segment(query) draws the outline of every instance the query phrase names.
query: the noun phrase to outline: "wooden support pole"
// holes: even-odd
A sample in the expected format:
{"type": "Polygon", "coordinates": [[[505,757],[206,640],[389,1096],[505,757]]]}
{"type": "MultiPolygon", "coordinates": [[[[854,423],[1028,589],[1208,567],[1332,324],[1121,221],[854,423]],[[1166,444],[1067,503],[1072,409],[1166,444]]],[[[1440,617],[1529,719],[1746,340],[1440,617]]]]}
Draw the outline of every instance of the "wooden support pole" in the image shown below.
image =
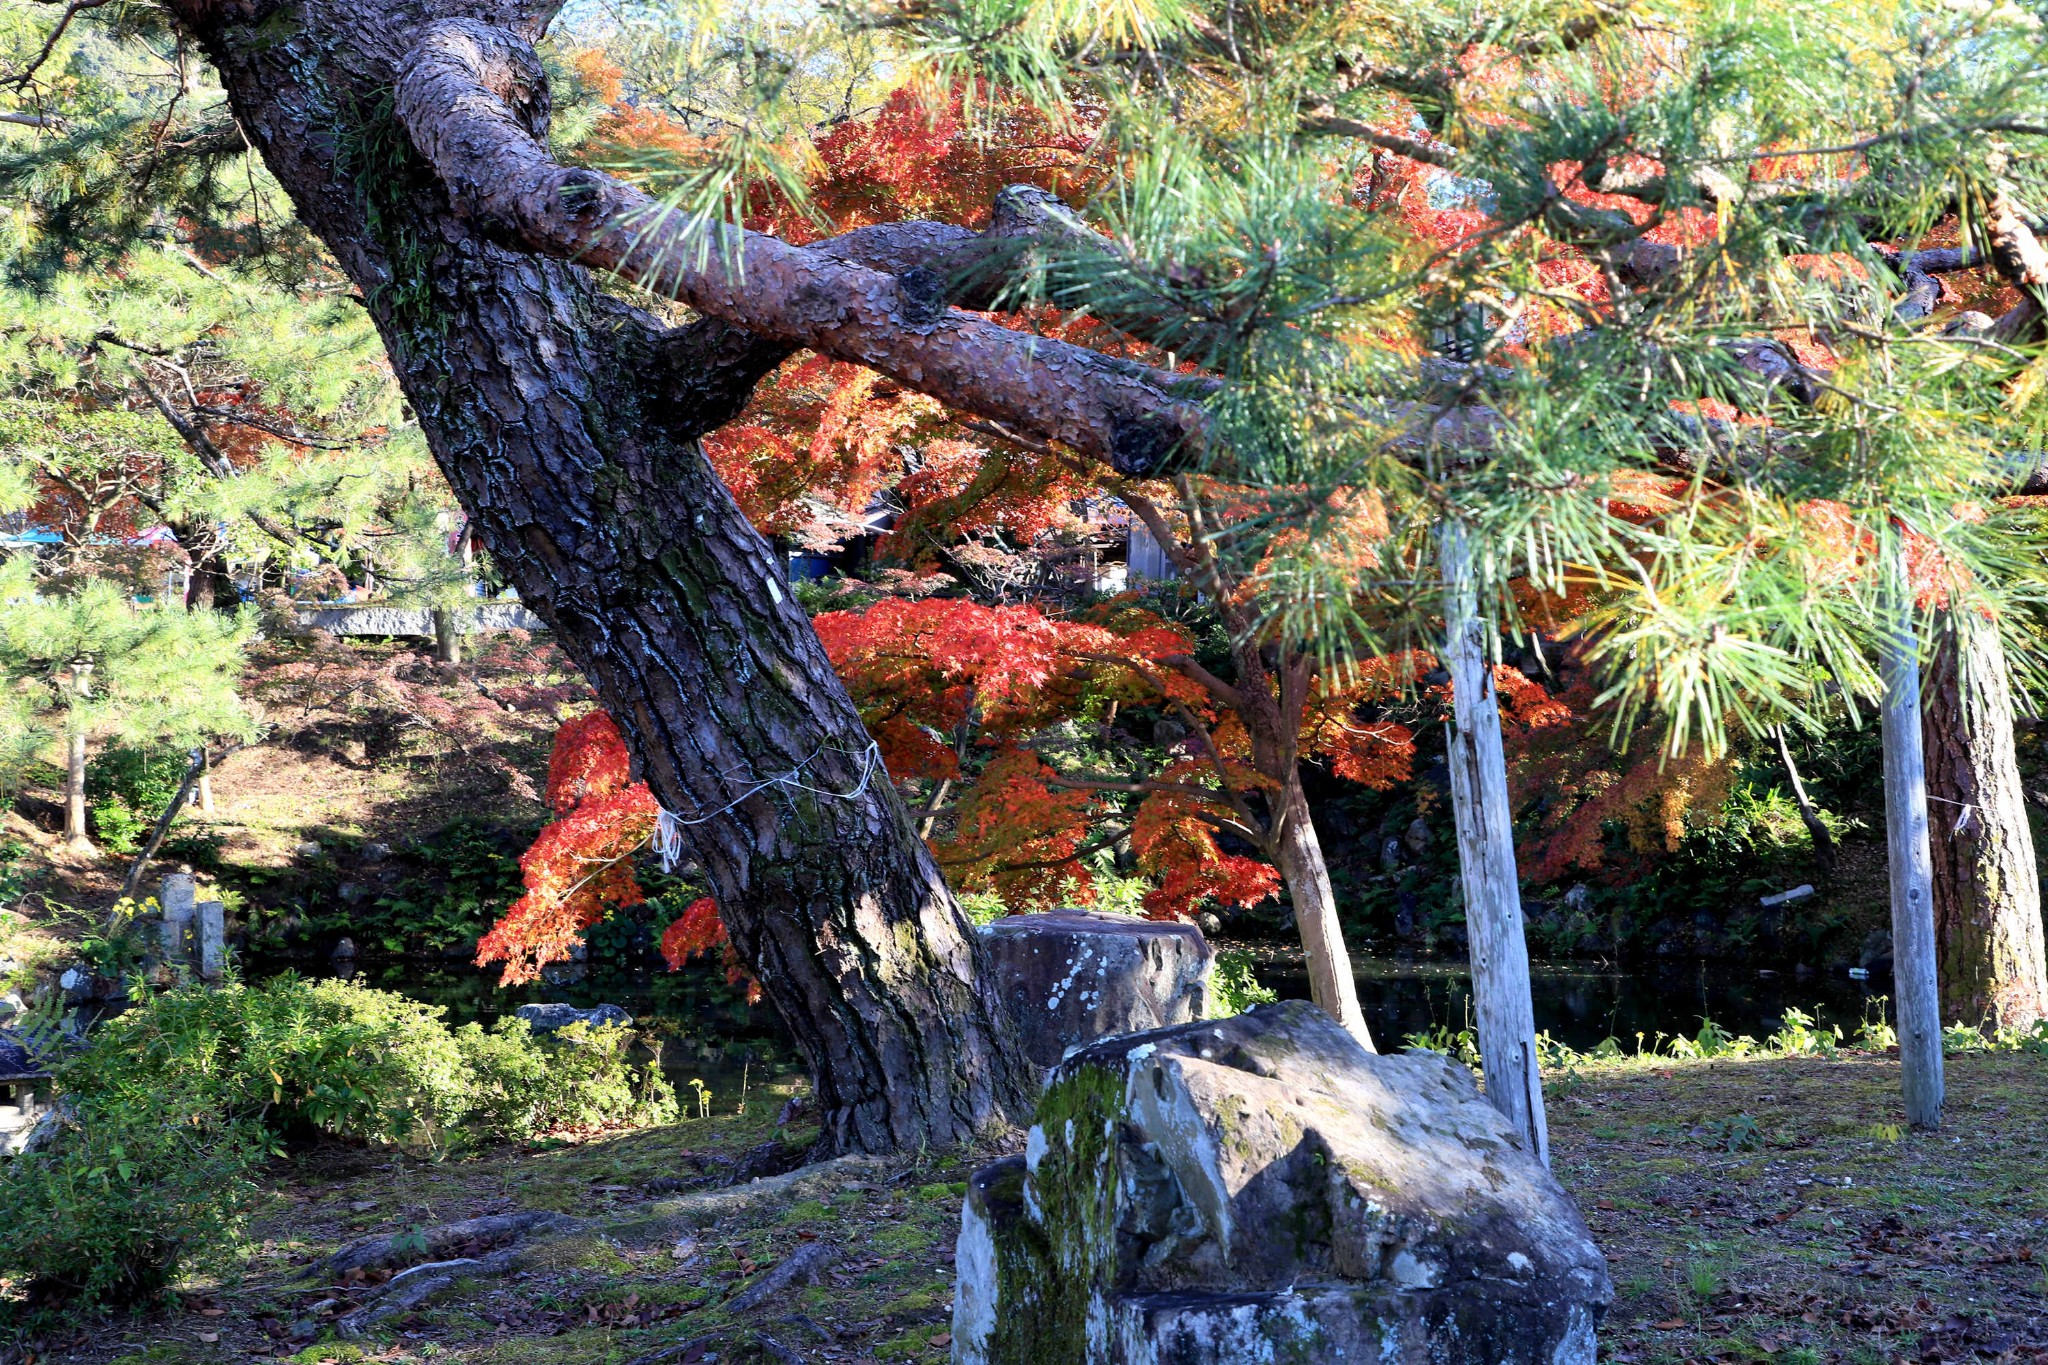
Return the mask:
{"type": "Polygon", "coordinates": [[[1439,531],[1440,568],[1445,589],[1446,644],[1443,663],[1452,676],[1455,722],[1449,745],[1449,771],[1463,885],[1475,1006],[1487,1098],[1518,1130],[1531,1151],[1549,1165],[1547,1127],[1536,1048],[1531,989],[1500,722],[1487,645],[1488,624],[1479,614],[1476,582],[1465,527],[1447,520],[1439,531]]]}
{"type": "Polygon", "coordinates": [[[1913,1128],[1940,1128],[1944,1084],[1921,711],[1921,678],[1914,601],[1905,564],[1903,535],[1894,528],[1885,551],[1881,608],[1885,615],[1881,652],[1883,765],[1893,933],[1894,993],[1906,1115],[1913,1128]]]}

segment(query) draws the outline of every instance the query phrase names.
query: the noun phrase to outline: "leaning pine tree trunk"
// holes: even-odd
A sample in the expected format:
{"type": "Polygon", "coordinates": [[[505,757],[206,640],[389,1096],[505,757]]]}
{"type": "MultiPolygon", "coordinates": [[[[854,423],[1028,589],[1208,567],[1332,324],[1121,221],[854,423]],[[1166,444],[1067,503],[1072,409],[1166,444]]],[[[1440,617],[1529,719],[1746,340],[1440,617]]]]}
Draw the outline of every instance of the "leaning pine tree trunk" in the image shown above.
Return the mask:
{"type": "Polygon", "coordinates": [[[1932,829],[1932,898],[1943,1020],[2025,1029],[2048,1015],[2048,985],[2038,871],[2015,752],[2011,687],[1997,625],[1966,607],[1948,615],[1926,670],[1922,728],[1932,829]]]}
{"type": "MultiPolygon", "coordinates": [[[[217,69],[241,127],[360,293],[436,460],[501,570],[545,622],[625,732],[646,780],[703,866],[733,942],[808,1062],[818,1088],[822,1152],[953,1146],[1026,1109],[1030,1075],[1001,1001],[976,988],[982,946],[915,831],[806,615],[785,590],[781,562],[741,512],[704,456],[697,438],[735,416],[753,384],[794,350],[713,325],[674,328],[605,294],[584,266],[514,247],[489,214],[458,204],[422,145],[448,156],[502,141],[544,157],[549,99],[533,42],[555,6],[476,0],[383,0],[286,7],[176,0],[168,6],[217,69]],[[471,84],[451,95],[419,82],[427,55],[441,77],[471,84]]],[[[578,171],[554,191],[535,192],[566,221],[583,222],[597,174],[578,171]]],[[[517,168],[495,167],[457,192],[526,184],[517,168]]]]}
{"type": "Polygon", "coordinates": [[[1440,566],[1445,586],[1446,643],[1444,664],[1452,676],[1455,727],[1450,741],[1449,770],[1462,875],[1478,1031],[1488,1100],[1517,1127],[1533,1152],[1548,1165],[1547,1127],[1535,1041],[1530,979],[1498,707],[1465,528],[1448,520],[1439,533],[1440,566]]]}
{"type": "Polygon", "coordinates": [[[1906,1116],[1914,1128],[1939,1128],[1944,1086],[1924,762],[1921,725],[1921,685],[1913,601],[1905,564],[1903,534],[1894,530],[1885,552],[1882,608],[1887,617],[1881,655],[1883,765],[1889,859],[1896,1012],[1906,1116]]]}

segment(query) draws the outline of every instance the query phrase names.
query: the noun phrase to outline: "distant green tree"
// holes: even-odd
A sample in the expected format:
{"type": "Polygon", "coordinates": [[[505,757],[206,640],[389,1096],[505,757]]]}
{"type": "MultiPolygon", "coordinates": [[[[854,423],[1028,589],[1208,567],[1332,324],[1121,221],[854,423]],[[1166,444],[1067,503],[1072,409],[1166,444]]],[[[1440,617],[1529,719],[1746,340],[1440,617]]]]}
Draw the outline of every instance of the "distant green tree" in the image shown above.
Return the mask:
{"type": "Polygon", "coordinates": [[[90,580],[53,588],[36,580],[30,560],[17,557],[0,569],[0,672],[8,705],[0,714],[0,752],[24,758],[52,738],[63,745],[67,775],[65,837],[74,847],[91,848],[86,822],[88,744],[95,734],[134,743],[196,746],[224,736],[252,736],[256,725],[236,690],[246,644],[254,632],[251,614],[189,613],[169,605],[137,604],[112,581],[90,580]]]}
{"type": "Polygon", "coordinates": [[[11,71],[21,109],[0,122],[0,193],[9,205],[0,232],[0,487],[25,526],[62,537],[44,567],[63,576],[114,578],[148,596],[183,587],[188,605],[233,608],[242,599],[238,581],[289,585],[325,566],[394,596],[448,606],[479,576],[453,499],[404,409],[371,321],[322,247],[298,226],[289,202],[207,88],[205,68],[150,6],[78,15],[58,32],[12,13],[0,21],[0,71],[11,71]]]}

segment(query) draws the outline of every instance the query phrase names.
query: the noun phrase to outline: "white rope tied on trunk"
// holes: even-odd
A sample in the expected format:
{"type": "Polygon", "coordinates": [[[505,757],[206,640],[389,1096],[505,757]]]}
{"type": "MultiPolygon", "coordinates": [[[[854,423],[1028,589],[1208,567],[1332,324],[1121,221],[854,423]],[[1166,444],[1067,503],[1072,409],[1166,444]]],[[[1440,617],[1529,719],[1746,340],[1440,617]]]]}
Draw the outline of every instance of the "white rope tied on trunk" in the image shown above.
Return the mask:
{"type": "Polygon", "coordinates": [[[672,873],[680,860],[684,828],[707,823],[729,812],[753,797],[771,789],[802,791],[835,800],[856,800],[866,793],[875,775],[883,766],[879,745],[872,740],[858,753],[832,747],[831,752],[859,757],[860,767],[857,782],[851,790],[840,792],[806,783],[803,779],[805,769],[827,751],[828,746],[821,745],[802,761],[786,772],[756,782],[726,804],[707,813],[690,817],[681,816],[663,807],[659,809],[652,844],[664,873],[672,873]]]}

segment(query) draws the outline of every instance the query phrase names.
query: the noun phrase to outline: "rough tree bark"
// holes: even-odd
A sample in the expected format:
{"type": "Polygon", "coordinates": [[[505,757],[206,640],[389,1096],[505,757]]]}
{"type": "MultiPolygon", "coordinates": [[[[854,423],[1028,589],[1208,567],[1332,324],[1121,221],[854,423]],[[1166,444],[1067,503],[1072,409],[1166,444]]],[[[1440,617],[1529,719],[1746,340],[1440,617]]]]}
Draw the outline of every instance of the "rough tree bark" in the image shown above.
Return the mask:
{"type": "MultiPolygon", "coordinates": [[[[585,268],[505,243],[506,227],[472,202],[457,202],[417,144],[455,142],[483,157],[477,173],[496,177],[485,136],[427,122],[468,111],[497,137],[512,116],[492,92],[450,93],[428,110],[408,72],[451,23],[519,69],[520,137],[542,132],[547,99],[529,46],[551,10],[482,0],[433,4],[400,0],[333,6],[241,0],[176,0],[172,9],[218,70],[243,129],[364,297],[435,456],[501,569],[552,629],[626,732],[658,799],[683,818],[733,937],[816,1076],[827,1151],[957,1143],[1023,1108],[1030,1077],[999,1004],[975,991],[980,946],[874,759],[865,731],[806,619],[781,586],[781,565],[717,480],[695,439],[739,411],[749,387],[807,337],[761,339],[707,325],[675,330],[602,294],[585,268]]],[[[831,316],[831,298],[812,291],[811,310],[831,316]]]]}
{"type": "Polygon", "coordinates": [[[2048,1015],[2048,980],[2037,864],[2015,752],[2011,687],[1996,625],[1974,611],[1948,614],[1926,670],[1922,728],[1931,826],[1932,898],[1943,1020],[2023,1028],[2048,1015]]]}
{"type": "Polygon", "coordinates": [[[1445,587],[1445,664],[1452,677],[1454,724],[1448,754],[1455,823],[1459,849],[1477,1024],[1487,1099],[1519,1129],[1534,1155],[1549,1165],[1547,1123],[1537,1056],[1530,977],[1499,712],[1467,535],[1460,523],[1448,519],[1439,531],[1440,567],[1445,587]]]}
{"type": "Polygon", "coordinates": [[[1906,1115],[1911,1126],[1929,1130],[1940,1127],[1944,1082],[1933,918],[1924,757],[1921,740],[1921,689],[1914,605],[1907,575],[1902,534],[1893,534],[1884,552],[1884,610],[1888,617],[1880,658],[1884,692],[1881,719],[1894,959],[1894,996],[1906,1115]]]}
{"type": "Polygon", "coordinates": [[[431,616],[435,637],[434,657],[438,663],[459,664],[462,658],[461,633],[453,610],[445,606],[432,608],[431,616]]]}

